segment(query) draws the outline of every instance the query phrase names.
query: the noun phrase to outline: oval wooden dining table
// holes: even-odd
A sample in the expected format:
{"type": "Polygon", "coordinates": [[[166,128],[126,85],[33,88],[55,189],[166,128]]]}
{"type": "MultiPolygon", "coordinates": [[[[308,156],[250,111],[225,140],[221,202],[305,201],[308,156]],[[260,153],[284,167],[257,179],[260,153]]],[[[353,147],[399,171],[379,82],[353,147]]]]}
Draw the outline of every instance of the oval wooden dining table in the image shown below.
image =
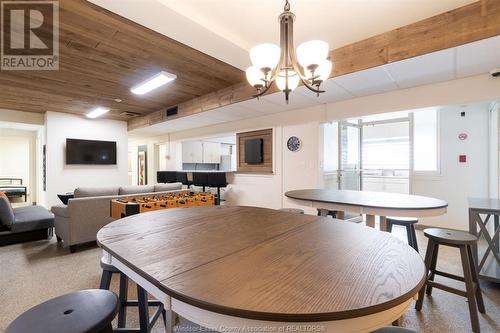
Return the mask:
{"type": "Polygon", "coordinates": [[[423,284],[425,275],[425,267],[420,255],[406,244],[389,234],[360,225],[311,215],[297,214],[262,208],[235,206],[214,206],[171,209],[130,216],[111,223],[101,229],[97,235],[98,244],[102,248],[107,260],[177,314],[201,326],[224,332],[369,332],[392,322],[402,316],[423,284]]]}
{"type": "Polygon", "coordinates": [[[343,219],[345,212],[349,212],[362,214],[366,214],[366,224],[371,227],[375,227],[375,216],[380,216],[380,230],[386,231],[386,216],[405,217],[412,217],[416,218],[423,217],[438,216],[446,213],[448,204],[446,201],[429,197],[414,195],[394,193],[365,191],[322,189],[301,189],[286,192],[285,196],[296,201],[299,204],[305,204],[319,209],[322,215],[326,216],[329,210],[336,210],[338,218],[343,219]]]}

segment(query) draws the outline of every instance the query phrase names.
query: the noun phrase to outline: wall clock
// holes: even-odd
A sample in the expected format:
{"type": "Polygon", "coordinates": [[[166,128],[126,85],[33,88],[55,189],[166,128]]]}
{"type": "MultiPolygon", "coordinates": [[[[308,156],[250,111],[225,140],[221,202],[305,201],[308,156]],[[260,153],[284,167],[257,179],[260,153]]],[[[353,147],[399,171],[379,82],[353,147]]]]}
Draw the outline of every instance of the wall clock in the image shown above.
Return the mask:
{"type": "Polygon", "coordinates": [[[295,136],[291,136],[288,140],[287,143],[287,147],[290,151],[294,152],[298,151],[301,147],[302,143],[300,139],[299,138],[295,136]]]}

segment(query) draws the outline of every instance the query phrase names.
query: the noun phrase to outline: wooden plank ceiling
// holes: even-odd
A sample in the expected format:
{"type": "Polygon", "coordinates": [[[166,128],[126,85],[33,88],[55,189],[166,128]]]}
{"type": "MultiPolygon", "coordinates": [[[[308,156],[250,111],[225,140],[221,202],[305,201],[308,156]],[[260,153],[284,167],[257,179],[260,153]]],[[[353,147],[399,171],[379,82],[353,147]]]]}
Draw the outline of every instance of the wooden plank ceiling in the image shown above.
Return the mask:
{"type": "Polygon", "coordinates": [[[83,0],[60,0],[60,69],[56,71],[0,71],[0,109],[7,109],[42,113],[50,111],[84,114],[96,106],[110,107],[111,111],[107,118],[126,120],[131,118],[120,115],[123,111],[145,115],[165,107],[179,104],[235,84],[244,80],[244,72],[205,54],[90,3],[83,0]],[[130,88],[162,70],[176,74],[177,80],[145,96],[136,96],[130,92],[130,88]],[[122,103],[117,103],[114,99],[121,99],[122,103]]]}
{"type": "MultiPolygon", "coordinates": [[[[414,57],[495,36],[500,34],[500,0],[482,0],[412,24],[407,25],[361,41],[330,51],[330,57],[335,65],[330,77],[334,77],[414,57]]],[[[254,89],[245,81],[202,96],[178,105],[178,115],[167,118],[162,109],[147,115],[130,120],[128,124],[129,130],[140,128],[206,111],[251,99],[255,93],[254,89]]],[[[269,93],[277,92],[275,86],[269,93]]]]}

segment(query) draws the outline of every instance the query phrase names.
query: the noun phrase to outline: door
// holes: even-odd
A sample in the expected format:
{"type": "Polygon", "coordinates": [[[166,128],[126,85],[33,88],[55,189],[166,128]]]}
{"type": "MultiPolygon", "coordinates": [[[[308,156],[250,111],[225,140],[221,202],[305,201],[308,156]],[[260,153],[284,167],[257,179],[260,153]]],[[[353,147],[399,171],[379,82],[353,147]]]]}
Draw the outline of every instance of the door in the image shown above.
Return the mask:
{"type": "Polygon", "coordinates": [[[340,190],[362,190],[361,177],[361,127],[358,120],[354,121],[348,121],[339,121],[339,163],[338,182],[340,190]]]}

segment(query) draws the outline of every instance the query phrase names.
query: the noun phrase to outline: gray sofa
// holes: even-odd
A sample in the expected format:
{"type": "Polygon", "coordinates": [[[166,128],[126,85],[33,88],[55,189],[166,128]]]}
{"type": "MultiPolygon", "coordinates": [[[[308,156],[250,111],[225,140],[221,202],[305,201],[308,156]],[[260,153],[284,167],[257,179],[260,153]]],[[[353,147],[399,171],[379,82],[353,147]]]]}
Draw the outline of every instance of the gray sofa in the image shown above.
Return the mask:
{"type": "Polygon", "coordinates": [[[64,245],[69,247],[71,253],[75,252],[77,245],[95,241],[97,232],[104,226],[114,220],[110,215],[110,202],[111,200],[138,194],[158,194],[181,190],[183,185],[180,183],[174,183],[170,184],[163,184],[136,186],[108,187],[93,187],[95,188],[83,187],[77,188],[74,192],[74,198],[68,200],[68,205],[61,204],[54,206],[51,209],[55,216],[55,231],[58,241],[64,241],[64,245]]]}
{"type": "Polygon", "coordinates": [[[12,209],[10,204],[6,196],[0,196],[0,246],[21,242],[44,239],[49,239],[53,236],[54,219],[54,215],[42,206],[30,206],[20,207],[12,209]]]}

